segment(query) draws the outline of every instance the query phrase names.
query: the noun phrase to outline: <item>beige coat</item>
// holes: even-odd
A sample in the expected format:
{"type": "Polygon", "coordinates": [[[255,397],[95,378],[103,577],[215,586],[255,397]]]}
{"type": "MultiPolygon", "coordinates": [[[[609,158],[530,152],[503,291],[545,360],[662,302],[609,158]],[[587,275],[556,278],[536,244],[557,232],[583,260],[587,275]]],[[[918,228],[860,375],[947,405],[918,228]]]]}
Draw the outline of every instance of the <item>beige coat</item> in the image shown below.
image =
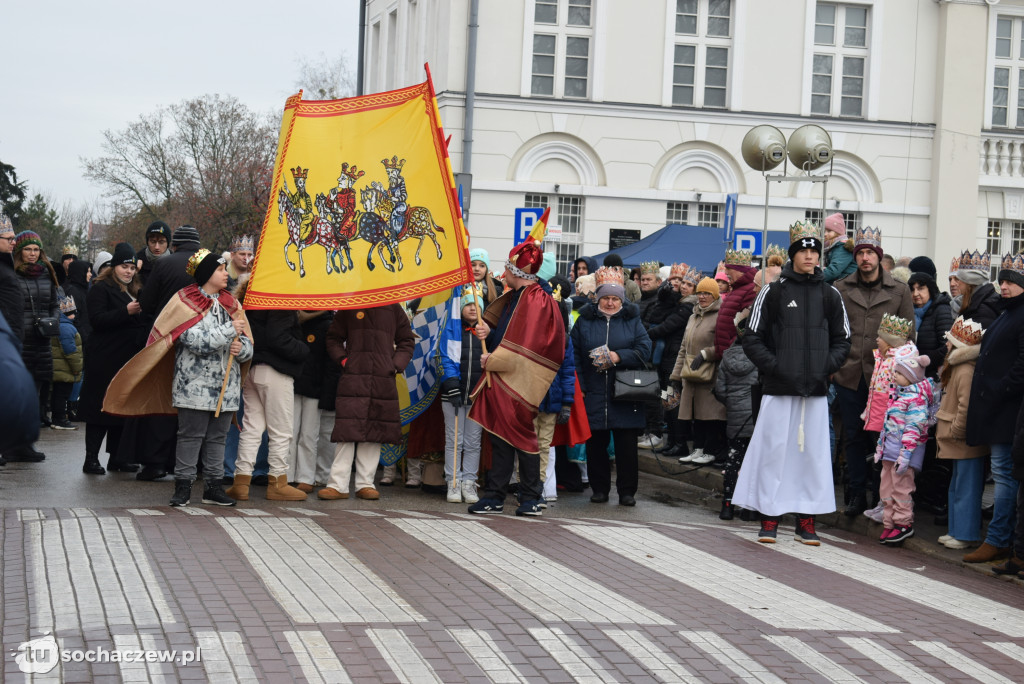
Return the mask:
{"type": "Polygon", "coordinates": [[[947,357],[946,361],[952,368],[951,374],[948,384],[944,387],[937,418],[936,432],[937,450],[937,458],[946,459],[968,459],[981,457],[987,454],[989,449],[985,446],[968,446],[965,441],[966,433],[966,422],[975,363],[980,351],[980,344],[953,350],[947,357]]]}
{"type": "MultiPolygon", "coordinates": [[[[699,306],[694,305],[693,312],[689,320],[670,379],[675,380],[682,380],[681,372],[686,359],[692,360],[704,350],[706,359],[715,359],[715,331],[721,300],[716,298],[706,311],[701,312],[699,306]]],[[[726,407],[713,396],[717,362],[709,360],[704,363],[715,364],[715,371],[709,383],[697,383],[684,380],[678,415],[680,420],[726,420],[726,407]]]]}

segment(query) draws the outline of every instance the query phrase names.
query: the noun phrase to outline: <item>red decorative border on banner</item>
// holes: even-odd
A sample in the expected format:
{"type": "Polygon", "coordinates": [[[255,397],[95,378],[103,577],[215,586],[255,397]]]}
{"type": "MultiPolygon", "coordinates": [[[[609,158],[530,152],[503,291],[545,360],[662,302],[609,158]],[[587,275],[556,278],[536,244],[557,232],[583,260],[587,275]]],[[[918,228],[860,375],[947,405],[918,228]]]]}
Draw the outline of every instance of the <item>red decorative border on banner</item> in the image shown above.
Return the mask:
{"type": "Polygon", "coordinates": [[[298,101],[295,106],[295,116],[309,118],[338,116],[400,105],[423,96],[429,95],[430,91],[427,82],[397,90],[337,100],[319,101],[298,101]]]}
{"type": "Polygon", "coordinates": [[[453,288],[466,282],[465,278],[458,272],[454,272],[427,280],[390,287],[381,290],[331,295],[290,295],[270,294],[249,290],[245,299],[245,309],[292,309],[321,310],[350,309],[398,303],[425,296],[453,288]]]}

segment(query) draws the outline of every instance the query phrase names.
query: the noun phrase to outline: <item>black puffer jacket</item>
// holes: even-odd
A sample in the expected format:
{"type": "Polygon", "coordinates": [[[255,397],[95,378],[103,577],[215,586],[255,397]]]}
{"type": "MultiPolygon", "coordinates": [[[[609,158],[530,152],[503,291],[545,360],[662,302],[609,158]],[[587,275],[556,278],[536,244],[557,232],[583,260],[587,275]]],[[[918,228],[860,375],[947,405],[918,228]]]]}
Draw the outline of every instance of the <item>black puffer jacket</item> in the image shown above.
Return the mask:
{"type": "Polygon", "coordinates": [[[713,392],[717,400],[725,405],[727,417],[726,434],[728,439],[749,439],[752,434],[754,421],[752,415],[752,388],[758,384],[758,375],[756,367],[743,350],[740,337],[724,353],[717,370],[713,392]]]}
{"type": "Polygon", "coordinates": [[[295,378],[294,391],[296,395],[319,399],[322,395],[325,376],[324,370],[327,362],[326,341],[326,334],[334,315],[330,312],[324,312],[300,324],[302,338],[309,349],[309,353],[302,367],[301,373],[295,378]]]}
{"type": "Polygon", "coordinates": [[[761,372],[763,394],[790,396],[823,396],[827,395],[828,377],[842,367],[850,350],[850,330],[841,296],[834,287],[826,284],[821,269],[816,267],[813,274],[798,274],[793,269],[792,262],[787,262],[779,279],[761,290],[753,305],[748,331],[743,337],[743,349],[761,372]]]}
{"type": "Polygon", "coordinates": [[[1003,302],[999,290],[991,283],[985,283],[974,290],[969,305],[965,308],[961,309],[960,314],[966,319],[971,319],[980,324],[986,331],[1003,309],[1003,302]]]}
{"type": "Polygon", "coordinates": [[[658,370],[663,378],[668,378],[672,371],[689,319],[692,314],[695,297],[682,298],[680,293],[669,285],[663,285],[658,290],[657,301],[649,306],[643,319],[653,346],[661,341],[665,342],[658,370]]]}
{"type": "Polygon", "coordinates": [[[954,321],[950,304],[951,299],[947,293],[940,293],[931,300],[931,304],[923,316],[917,332],[916,344],[921,354],[928,356],[930,360],[926,370],[926,377],[937,378],[939,369],[944,361],[947,352],[945,335],[951,328],[954,321]]]}
{"type": "Polygon", "coordinates": [[[23,312],[22,291],[18,276],[15,273],[11,253],[0,253],[0,313],[6,320],[19,346],[22,340],[24,323],[23,312]]]}
{"type": "Polygon", "coordinates": [[[248,312],[247,316],[253,335],[254,356],[252,360],[253,364],[267,364],[279,372],[294,378],[298,377],[302,371],[304,362],[311,351],[303,341],[301,328],[298,322],[297,311],[288,311],[255,310],[248,312]]]}
{"type": "Polygon", "coordinates": [[[966,428],[966,441],[969,446],[1013,443],[1017,417],[1024,395],[1024,294],[1003,300],[1004,312],[985,330],[972,381],[966,428]]]}
{"type": "Polygon", "coordinates": [[[87,342],[92,329],[91,323],[89,319],[87,300],[88,284],[88,273],[91,266],[91,262],[75,259],[69,266],[68,277],[64,286],[65,293],[73,298],[76,308],[74,324],[82,338],[83,344],[87,342]]]}
{"type": "Polygon", "coordinates": [[[22,357],[25,365],[37,383],[48,382],[52,379],[52,354],[50,338],[39,335],[34,326],[35,316],[57,318],[58,312],[56,286],[49,268],[45,268],[36,276],[25,274],[23,265],[23,271],[17,272],[19,284],[21,288],[23,312],[22,357]]]}

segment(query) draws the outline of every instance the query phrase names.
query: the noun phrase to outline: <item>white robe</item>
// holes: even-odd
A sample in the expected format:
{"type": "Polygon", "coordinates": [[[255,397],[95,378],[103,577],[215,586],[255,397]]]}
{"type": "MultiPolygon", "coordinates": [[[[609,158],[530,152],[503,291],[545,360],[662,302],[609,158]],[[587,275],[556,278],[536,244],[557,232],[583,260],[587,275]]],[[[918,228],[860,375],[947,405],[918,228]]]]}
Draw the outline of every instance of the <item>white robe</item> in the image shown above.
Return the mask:
{"type": "Polygon", "coordinates": [[[835,512],[836,505],[832,471],[828,419],[827,397],[808,397],[765,395],[762,399],[758,418],[740,470],[732,499],[734,505],[770,516],[779,516],[787,513],[820,514],[835,512]]]}

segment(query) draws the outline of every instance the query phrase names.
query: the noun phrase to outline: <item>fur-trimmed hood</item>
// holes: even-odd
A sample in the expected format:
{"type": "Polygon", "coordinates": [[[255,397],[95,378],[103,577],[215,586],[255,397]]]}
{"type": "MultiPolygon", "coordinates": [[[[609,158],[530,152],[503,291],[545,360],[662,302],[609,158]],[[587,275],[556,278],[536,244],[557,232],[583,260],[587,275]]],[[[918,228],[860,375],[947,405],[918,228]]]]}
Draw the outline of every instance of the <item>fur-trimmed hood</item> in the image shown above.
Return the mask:
{"type": "Polygon", "coordinates": [[[980,353],[981,344],[955,348],[946,356],[946,362],[951,366],[959,365],[963,363],[976,361],[980,353]]]}

